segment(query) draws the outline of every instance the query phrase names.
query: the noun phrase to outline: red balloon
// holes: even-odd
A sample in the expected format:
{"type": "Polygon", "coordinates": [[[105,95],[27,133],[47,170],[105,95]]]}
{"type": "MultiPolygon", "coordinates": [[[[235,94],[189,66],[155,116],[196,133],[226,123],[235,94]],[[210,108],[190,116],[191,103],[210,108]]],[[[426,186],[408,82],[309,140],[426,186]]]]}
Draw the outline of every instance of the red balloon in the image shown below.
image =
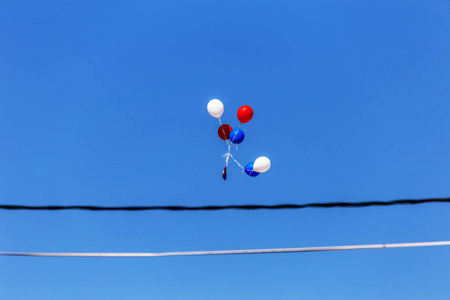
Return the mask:
{"type": "Polygon", "coordinates": [[[232,131],[232,127],[231,126],[227,124],[224,124],[219,127],[218,132],[219,137],[223,140],[228,140],[230,137],[230,132],[232,131]]]}
{"type": "Polygon", "coordinates": [[[237,116],[240,122],[242,123],[246,123],[250,121],[252,119],[253,115],[253,110],[250,106],[244,105],[239,108],[237,112],[237,116]]]}

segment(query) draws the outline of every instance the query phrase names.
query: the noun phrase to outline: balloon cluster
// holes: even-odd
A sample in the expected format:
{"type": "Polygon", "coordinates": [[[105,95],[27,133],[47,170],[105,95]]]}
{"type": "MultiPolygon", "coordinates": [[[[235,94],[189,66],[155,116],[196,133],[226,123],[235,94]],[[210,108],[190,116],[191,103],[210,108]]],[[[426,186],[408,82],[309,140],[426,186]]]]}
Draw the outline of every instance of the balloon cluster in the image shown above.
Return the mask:
{"type": "Polygon", "coordinates": [[[255,177],[262,173],[267,172],[271,166],[270,160],[264,156],[258,157],[254,162],[250,162],[243,167],[231,154],[231,146],[236,144],[236,149],[238,144],[242,143],[245,137],[244,131],[241,128],[242,124],[249,122],[253,117],[253,110],[250,106],[244,105],[239,108],[237,112],[237,117],[241,124],[238,128],[234,129],[228,124],[222,124],[221,119],[220,119],[224,111],[224,106],[222,102],[216,98],[208,102],[207,109],[210,115],[219,120],[220,125],[218,129],[218,137],[226,142],[228,147],[228,152],[224,155],[226,162],[222,177],[226,182],[227,176],[227,168],[230,156],[250,177],[255,177]]]}

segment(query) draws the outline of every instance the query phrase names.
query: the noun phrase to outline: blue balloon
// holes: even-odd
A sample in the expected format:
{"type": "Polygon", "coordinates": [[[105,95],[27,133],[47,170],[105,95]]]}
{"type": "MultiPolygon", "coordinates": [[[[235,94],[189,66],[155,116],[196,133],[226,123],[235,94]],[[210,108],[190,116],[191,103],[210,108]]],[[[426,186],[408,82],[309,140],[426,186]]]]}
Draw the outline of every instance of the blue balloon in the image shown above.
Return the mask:
{"type": "Polygon", "coordinates": [[[244,169],[245,169],[245,171],[249,176],[254,177],[259,176],[257,175],[261,174],[253,170],[253,166],[254,162],[251,162],[247,164],[244,169]]]}
{"type": "Polygon", "coordinates": [[[244,134],[243,130],[239,129],[234,129],[231,131],[229,136],[231,141],[232,142],[236,144],[237,144],[241,143],[244,139],[245,138],[245,134],[244,134]]]}

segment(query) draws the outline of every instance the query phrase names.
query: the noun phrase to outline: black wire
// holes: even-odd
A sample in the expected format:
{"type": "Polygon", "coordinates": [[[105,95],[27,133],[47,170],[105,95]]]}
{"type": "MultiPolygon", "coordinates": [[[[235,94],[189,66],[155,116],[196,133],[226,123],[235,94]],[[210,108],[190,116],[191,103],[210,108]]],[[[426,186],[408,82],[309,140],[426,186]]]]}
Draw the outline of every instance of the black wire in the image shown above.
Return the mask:
{"type": "Polygon", "coordinates": [[[108,207],[102,206],[80,205],[61,206],[57,205],[41,206],[15,205],[0,205],[0,209],[13,210],[79,210],[102,211],[134,211],[157,210],[180,211],[209,211],[233,209],[242,210],[248,210],[267,209],[271,210],[282,209],[301,209],[310,207],[323,208],[345,207],[343,208],[356,207],[381,206],[400,205],[412,205],[426,203],[450,203],[450,198],[428,198],[430,199],[407,200],[378,201],[356,202],[338,202],[320,203],[298,204],[256,205],[218,205],[196,206],[179,206],[175,205],[165,206],[128,206],[108,207]]]}

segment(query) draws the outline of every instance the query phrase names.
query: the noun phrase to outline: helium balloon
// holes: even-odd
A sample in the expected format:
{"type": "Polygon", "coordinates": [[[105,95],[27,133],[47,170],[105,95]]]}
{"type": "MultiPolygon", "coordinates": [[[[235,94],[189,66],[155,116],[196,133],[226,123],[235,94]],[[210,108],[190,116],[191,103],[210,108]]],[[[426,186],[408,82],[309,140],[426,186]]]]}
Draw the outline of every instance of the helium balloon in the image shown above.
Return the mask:
{"type": "Polygon", "coordinates": [[[253,115],[253,111],[251,107],[246,105],[244,105],[239,108],[237,112],[237,116],[240,122],[242,123],[246,123],[250,121],[252,119],[253,115]]]}
{"type": "Polygon", "coordinates": [[[258,176],[261,173],[255,172],[253,168],[254,162],[251,162],[247,164],[244,169],[245,169],[245,171],[249,176],[254,177],[258,176]]]}
{"type": "Polygon", "coordinates": [[[232,127],[231,126],[227,124],[224,124],[219,127],[218,132],[219,137],[223,140],[228,140],[230,137],[230,132],[232,131],[232,127]]]}
{"type": "Polygon", "coordinates": [[[234,129],[231,131],[229,136],[232,143],[238,144],[242,142],[244,140],[245,136],[244,132],[241,129],[237,128],[239,129],[234,129]]]}
{"type": "Polygon", "coordinates": [[[216,99],[212,99],[212,100],[208,102],[207,109],[210,115],[216,118],[220,118],[222,115],[224,111],[224,106],[222,102],[220,100],[216,99]]]}
{"type": "Polygon", "coordinates": [[[253,166],[254,171],[261,173],[267,172],[270,168],[271,167],[271,163],[269,159],[267,157],[263,156],[262,156],[258,158],[257,158],[254,163],[253,166]]]}

